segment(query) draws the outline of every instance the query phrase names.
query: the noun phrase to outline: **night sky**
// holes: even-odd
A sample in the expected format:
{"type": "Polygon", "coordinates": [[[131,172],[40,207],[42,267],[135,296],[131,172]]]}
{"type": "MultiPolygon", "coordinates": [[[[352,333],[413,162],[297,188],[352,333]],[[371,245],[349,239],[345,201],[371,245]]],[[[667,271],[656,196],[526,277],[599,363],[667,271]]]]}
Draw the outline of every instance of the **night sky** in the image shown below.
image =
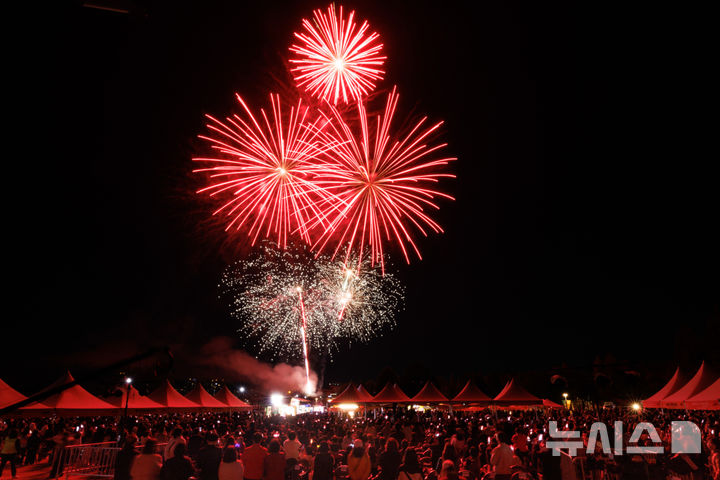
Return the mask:
{"type": "MultiPolygon", "coordinates": [[[[447,232],[419,241],[424,260],[405,265],[393,254],[394,268],[407,287],[406,309],[397,317],[398,327],[372,343],[339,352],[327,373],[331,381],[375,378],[385,367],[437,376],[550,371],[563,365],[587,369],[597,357],[663,376],[677,363],[696,368],[701,359],[719,362],[720,284],[718,168],[715,87],[711,88],[710,30],[704,24],[707,13],[607,3],[580,5],[575,2],[401,2],[346,2],[382,36],[388,58],[382,90],[399,85],[401,113],[446,120],[444,136],[458,160],[453,167],[458,178],[442,186],[458,200],[442,202],[437,218],[447,232]]],[[[176,352],[193,352],[215,336],[235,336],[236,324],[218,298],[217,284],[224,266],[248,253],[246,248],[221,248],[223,239],[207,221],[210,207],[192,193],[197,186],[189,159],[202,149],[203,113],[224,115],[235,109],[234,92],[240,92],[254,105],[264,105],[271,86],[289,82],[283,59],[302,18],[326,2],[137,2],[129,15],[86,8],[78,1],[5,18],[24,27],[12,44],[4,91],[5,147],[3,179],[5,283],[0,377],[27,393],[60,375],[65,367],[84,371],[154,345],[172,345],[176,352]]],[[[186,365],[178,361],[172,375],[183,376],[186,365]]]]}

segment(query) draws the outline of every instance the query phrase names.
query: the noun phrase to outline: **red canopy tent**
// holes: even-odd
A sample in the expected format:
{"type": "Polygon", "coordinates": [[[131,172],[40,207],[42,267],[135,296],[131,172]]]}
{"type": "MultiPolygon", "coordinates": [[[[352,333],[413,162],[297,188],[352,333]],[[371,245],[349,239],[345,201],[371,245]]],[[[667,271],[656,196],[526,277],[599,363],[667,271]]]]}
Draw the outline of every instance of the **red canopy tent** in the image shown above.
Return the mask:
{"type": "Polygon", "coordinates": [[[720,410],[720,377],[716,381],[695,396],[691,397],[685,402],[688,409],[709,410],[720,410]]]}
{"type": "Polygon", "coordinates": [[[665,386],[652,396],[642,402],[644,408],[661,408],[661,401],[678,391],[687,381],[686,376],[681,372],[679,366],[672,377],[665,386]]]}
{"type": "Polygon", "coordinates": [[[440,392],[431,381],[427,381],[423,387],[411,400],[412,402],[421,403],[433,403],[446,402],[448,401],[447,397],[440,392]]]}
{"type": "Polygon", "coordinates": [[[464,387],[452,400],[453,402],[472,403],[477,403],[490,404],[491,398],[483,392],[469,379],[464,387]]]}
{"type": "Polygon", "coordinates": [[[372,397],[368,398],[363,396],[359,393],[358,388],[353,383],[349,383],[345,389],[330,401],[333,405],[348,404],[355,404],[366,403],[372,400],[372,397]]]}
{"type": "Polygon", "coordinates": [[[214,398],[227,405],[233,409],[252,409],[251,405],[241,400],[237,397],[229,390],[227,386],[224,386],[221,390],[217,392],[214,398]]]}
{"type": "Polygon", "coordinates": [[[542,402],[543,406],[549,408],[554,408],[559,409],[563,408],[563,406],[552,401],[548,399],[543,399],[542,402]]]}
{"type": "Polygon", "coordinates": [[[189,393],[185,397],[189,400],[196,403],[203,408],[214,409],[222,408],[227,410],[230,406],[215,398],[208,393],[200,383],[197,383],[194,389],[189,393]]]}
{"type": "Polygon", "coordinates": [[[505,386],[501,392],[493,399],[492,404],[500,406],[526,406],[541,405],[543,404],[542,400],[528,392],[513,379],[511,379],[505,386]]]}
{"type": "Polygon", "coordinates": [[[359,384],[356,390],[360,398],[363,403],[371,402],[373,400],[373,396],[366,390],[362,384],[359,384]]]}
{"type": "MultiPolygon", "coordinates": [[[[64,413],[78,415],[85,413],[99,414],[100,413],[111,413],[116,411],[117,407],[91,394],[82,387],[77,384],[45,399],[41,403],[35,402],[22,409],[46,409],[54,410],[59,413],[64,413]]],[[[45,390],[58,386],[67,384],[74,381],[74,379],[68,370],[64,376],[45,390]]]]}
{"type": "Polygon", "coordinates": [[[19,392],[15,390],[6,383],[0,378],[0,408],[3,408],[9,406],[26,399],[27,397],[23,395],[19,392]]]}
{"type": "Polygon", "coordinates": [[[673,394],[668,396],[660,402],[663,408],[676,409],[686,408],[685,402],[694,396],[698,394],[708,387],[718,378],[716,374],[709,369],[703,362],[698,370],[691,380],[673,394]]]}
{"type": "Polygon", "coordinates": [[[140,394],[134,387],[130,386],[129,399],[128,398],[128,389],[123,387],[122,396],[120,397],[111,397],[104,399],[118,408],[123,409],[127,406],[128,410],[136,411],[143,410],[151,410],[164,408],[162,405],[140,394]]]}
{"type": "Polygon", "coordinates": [[[147,397],[166,408],[187,409],[197,409],[202,407],[194,402],[184,397],[172,386],[168,380],[166,380],[154,391],[147,397]]]}
{"type": "Polygon", "coordinates": [[[392,383],[388,383],[378,394],[374,396],[370,402],[375,403],[406,403],[410,402],[410,398],[403,392],[397,384],[392,383]]]}

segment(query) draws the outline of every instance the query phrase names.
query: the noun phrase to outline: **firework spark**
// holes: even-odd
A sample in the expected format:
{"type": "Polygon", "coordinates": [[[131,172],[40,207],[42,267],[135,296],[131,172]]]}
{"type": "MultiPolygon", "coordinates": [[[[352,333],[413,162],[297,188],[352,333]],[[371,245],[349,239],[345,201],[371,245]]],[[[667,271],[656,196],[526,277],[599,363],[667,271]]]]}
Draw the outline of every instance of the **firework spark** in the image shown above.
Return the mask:
{"type": "Polygon", "coordinates": [[[300,44],[293,45],[290,49],[296,56],[289,61],[296,66],[292,70],[298,86],[305,89],[311,95],[336,105],[341,100],[345,103],[359,101],[375,88],[375,82],[382,79],[384,72],[380,68],[387,57],[381,56],[382,44],[376,42],[380,36],[376,33],[368,34],[369,25],[366,21],[358,28],[354,18],[353,10],[345,20],[342,7],[336,12],[334,5],[330,5],[326,14],[318,9],[313,12],[314,24],[304,18],[303,23],[304,33],[294,33],[300,44]]]}
{"type": "Polygon", "coordinates": [[[371,127],[365,105],[358,101],[358,124],[348,123],[337,109],[332,106],[323,131],[317,131],[324,142],[333,145],[324,156],[325,168],[319,170],[315,183],[334,198],[332,202],[321,200],[319,207],[326,212],[328,222],[323,226],[318,220],[311,226],[320,228],[321,232],[315,239],[314,246],[321,252],[331,248],[334,256],[346,246],[345,260],[348,264],[351,254],[368,250],[372,266],[379,263],[384,270],[385,242],[393,243],[399,247],[408,263],[410,262],[409,249],[414,250],[418,258],[422,258],[412,234],[418,231],[426,237],[429,229],[438,234],[444,230],[427,214],[426,209],[438,209],[435,198],[454,198],[436,189],[437,182],[444,178],[455,178],[452,174],[446,173],[447,164],[457,158],[437,154],[446,144],[429,145],[429,141],[443,123],[426,126],[427,117],[421,118],[406,135],[399,135],[391,130],[399,95],[394,88],[388,96],[384,112],[378,115],[376,124],[371,127]]]}
{"type": "Polygon", "coordinates": [[[346,265],[325,255],[317,257],[305,248],[288,247],[285,251],[266,243],[248,260],[238,262],[224,271],[220,288],[230,301],[232,315],[241,321],[240,332],[257,345],[259,350],[284,357],[304,356],[307,349],[330,353],[342,343],[366,342],[395,324],[394,316],[402,304],[403,290],[396,278],[388,272],[384,274],[366,260],[356,264],[352,271],[352,279],[348,278],[346,265]]]}
{"type": "Polygon", "coordinates": [[[312,181],[320,167],[315,158],[333,145],[318,143],[314,132],[321,128],[316,124],[320,119],[311,120],[309,110],[300,101],[283,116],[279,95],[271,95],[272,114],[270,118],[263,108],[258,121],[242,98],[236,95],[246,115],[234,115],[222,121],[207,114],[208,128],[214,136],[199,136],[211,144],[213,150],[221,154],[220,158],[193,158],[194,161],[206,163],[209,167],[193,170],[208,173],[210,185],[198,191],[223,199],[222,204],[213,214],[224,214],[230,219],[225,231],[245,229],[254,244],[260,236],[274,238],[280,246],[286,246],[289,235],[296,232],[306,241],[310,241],[307,225],[310,218],[316,222],[323,217],[317,207],[318,199],[330,200],[328,195],[312,181]]]}

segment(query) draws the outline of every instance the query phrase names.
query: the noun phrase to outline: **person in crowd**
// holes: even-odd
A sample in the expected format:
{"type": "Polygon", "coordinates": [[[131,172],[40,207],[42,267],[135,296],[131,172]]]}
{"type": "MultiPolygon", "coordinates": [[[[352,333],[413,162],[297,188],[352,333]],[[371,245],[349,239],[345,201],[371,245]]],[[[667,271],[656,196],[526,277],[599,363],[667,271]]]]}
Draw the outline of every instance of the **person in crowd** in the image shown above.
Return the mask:
{"type": "Polygon", "coordinates": [[[491,455],[490,462],[493,468],[495,480],[510,480],[512,473],[512,467],[518,463],[518,461],[509,445],[507,443],[507,435],[503,432],[497,432],[496,437],[499,445],[493,449],[491,455]]]}
{"type": "Polygon", "coordinates": [[[162,468],[161,475],[162,480],[187,480],[195,475],[195,469],[190,458],[185,455],[187,448],[185,443],[178,442],[173,449],[173,456],[165,461],[165,463],[162,468]]]}
{"type": "Polygon", "coordinates": [[[244,480],[244,467],[242,461],[238,459],[237,449],[233,445],[226,447],[223,454],[222,462],[220,463],[218,475],[219,480],[244,480]]]}
{"type": "Polygon", "coordinates": [[[137,455],[135,448],[137,441],[137,437],[131,433],[125,438],[124,443],[117,455],[114,476],[114,480],[130,480],[130,473],[134,460],[137,455]]]}
{"type": "Polygon", "coordinates": [[[398,470],[402,461],[402,456],[399,450],[399,445],[397,440],[391,437],[386,442],[384,452],[379,456],[378,463],[380,469],[379,476],[379,480],[396,480],[398,475],[398,470]]]}
{"type": "Polygon", "coordinates": [[[152,438],[147,438],[140,454],[135,457],[130,472],[131,480],[160,480],[160,474],[162,467],[162,457],[156,451],[157,442],[152,438]]]}
{"type": "Polygon", "coordinates": [[[208,433],[206,437],[206,444],[202,447],[198,453],[196,462],[199,472],[199,480],[218,480],[218,471],[222,456],[222,452],[218,445],[218,436],[214,433],[208,433]]]}
{"type": "Polygon", "coordinates": [[[1,476],[6,464],[10,464],[12,478],[15,479],[17,475],[17,460],[20,449],[19,443],[18,432],[13,428],[11,428],[3,440],[0,449],[0,478],[1,476]]]}
{"type": "Polygon", "coordinates": [[[297,439],[297,436],[295,432],[292,431],[288,433],[288,437],[283,443],[283,450],[285,454],[285,458],[288,460],[292,459],[299,460],[301,451],[302,445],[297,439]]]}
{"type": "Polygon", "coordinates": [[[457,468],[458,460],[456,450],[452,444],[451,441],[447,441],[442,451],[442,454],[439,459],[437,465],[437,470],[441,472],[443,462],[448,460],[453,462],[457,468]]]}
{"type": "Polygon", "coordinates": [[[245,468],[245,480],[263,480],[264,477],[265,459],[268,455],[268,452],[266,448],[262,446],[262,434],[259,432],[255,432],[252,436],[252,444],[245,448],[241,458],[245,468]]]}
{"type": "Polygon", "coordinates": [[[439,476],[438,475],[438,480],[458,480],[458,472],[457,468],[455,464],[452,460],[444,460],[442,463],[439,476]]]}
{"type": "Polygon", "coordinates": [[[348,473],[350,480],[367,480],[371,471],[371,464],[370,459],[364,446],[362,440],[359,439],[354,442],[352,449],[347,458],[348,473]]]}
{"type": "Polygon", "coordinates": [[[330,453],[330,448],[328,442],[325,441],[320,443],[317,454],[315,455],[313,467],[313,480],[333,480],[333,473],[335,466],[334,458],[330,453]]]}
{"type": "Polygon", "coordinates": [[[164,457],[166,461],[174,457],[174,451],[177,445],[183,444],[187,447],[187,442],[182,435],[182,429],[178,427],[173,429],[171,436],[166,445],[164,451],[164,457]]]}
{"type": "Polygon", "coordinates": [[[268,454],[264,460],[264,473],[263,480],[285,480],[286,464],[285,454],[281,451],[280,444],[277,440],[272,440],[268,446],[268,454]]]}
{"type": "Polygon", "coordinates": [[[398,475],[397,480],[423,480],[422,471],[415,447],[407,447],[403,456],[403,461],[398,470],[398,475]]]}

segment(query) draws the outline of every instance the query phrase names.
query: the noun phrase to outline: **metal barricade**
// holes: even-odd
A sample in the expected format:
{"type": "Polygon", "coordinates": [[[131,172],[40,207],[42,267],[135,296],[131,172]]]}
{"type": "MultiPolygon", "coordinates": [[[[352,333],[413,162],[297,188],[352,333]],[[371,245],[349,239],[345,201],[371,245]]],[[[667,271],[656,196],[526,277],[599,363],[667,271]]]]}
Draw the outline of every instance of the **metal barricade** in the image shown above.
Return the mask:
{"type": "Polygon", "coordinates": [[[118,454],[121,449],[117,447],[115,442],[105,442],[103,443],[69,445],[65,447],[61,459],[63,472],[66,479],[73,475],[78,476],[85,476],[105,478],[113,478],[118,454]]]}

